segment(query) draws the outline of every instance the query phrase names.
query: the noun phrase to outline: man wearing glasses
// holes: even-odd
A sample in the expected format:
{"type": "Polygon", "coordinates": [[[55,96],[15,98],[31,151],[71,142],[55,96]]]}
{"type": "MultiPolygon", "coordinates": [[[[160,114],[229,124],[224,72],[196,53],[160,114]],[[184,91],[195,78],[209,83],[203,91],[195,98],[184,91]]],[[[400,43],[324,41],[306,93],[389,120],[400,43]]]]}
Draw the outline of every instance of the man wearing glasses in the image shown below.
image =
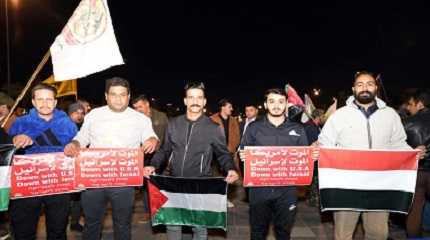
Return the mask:
{"type": "MultiPolygon", "coordinates": [[[[64,112],[56,109],[56,88],[45,84],[37,84],[32,90],[32,103],[34,107],[28,114],[18,118],[10,128],[9,133],[13,138],[13,142],[16,147],[23,149],[25,154],[57,152],[62,152],[65,145],[69,143],[76,134],[77,130],[76,126],[64,112]]],[[[15,240],[21,240],[36,239],[36,231],[43,204],[46,218],[47,239],[66,239],[66,228],[69,214],[70,198],[70,194],[59,194],[53,195],[35,197],[12,200],[10,204],[11,223],[15,240]]]]}

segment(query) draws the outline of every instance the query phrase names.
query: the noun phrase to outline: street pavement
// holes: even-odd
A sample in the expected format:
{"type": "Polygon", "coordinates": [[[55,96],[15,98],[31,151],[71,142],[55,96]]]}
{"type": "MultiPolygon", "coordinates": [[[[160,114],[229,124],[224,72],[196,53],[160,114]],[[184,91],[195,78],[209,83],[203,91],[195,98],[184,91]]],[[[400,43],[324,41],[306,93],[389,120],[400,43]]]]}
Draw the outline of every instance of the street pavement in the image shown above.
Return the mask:
{"type": "MultiPolygon", "coordinates": [[[[298,202],[298,210],[292,235],[292,240],[333,239],[333,224],[330,213],[320,215],[318,208],[309,206],[303,198],[298,202]]],[[[250,239],[249,213],[248,215],[249,208],[247,203],[242,201],[243,195],[242,190],[238,190],[239,194],[236,194],[233,199],[234,207],[228,209],[228,228],[227,232],[219,230],[209,230],[209,239],[219,240],[232,239],[250,239]]],[[[138,240],[165,240],[166,236],[164,227],[156,227],[152,228],[149,222],[145,223],[142,222],[143,216],[143,207],[141,193],[137,191],[132,224],[132,239],[138,240]]],[[[113,240],[113,230],[111,218],[111,212],[109,206],[104,223],[102,240],[113,240]]],[[[404,229],[397,227],[390,227],[390,239],[406,239],[405,233],[404,229]]],[[[44,220],[42,215],[38,228],[38,240],[46,239],[44,220]]],[[[81,240],[81,234],[68,229],[68,240],[81,240]]],[[[363,239],[363,232],[360,224],[357,228],[354,239],[363,239]]],[[[185,230],[183,238],[185,240],[191,239],[191,234],[185,230]]],[[[268,240],[274,239],[273,230],[271,230],[268,240]]]]}

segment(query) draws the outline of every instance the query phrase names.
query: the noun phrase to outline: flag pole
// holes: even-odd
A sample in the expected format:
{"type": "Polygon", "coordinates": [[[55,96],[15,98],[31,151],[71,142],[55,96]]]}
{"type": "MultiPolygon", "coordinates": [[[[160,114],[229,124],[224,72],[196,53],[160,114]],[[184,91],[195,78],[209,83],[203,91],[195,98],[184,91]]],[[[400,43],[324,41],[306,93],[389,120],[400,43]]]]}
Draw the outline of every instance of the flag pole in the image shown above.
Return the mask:
{"type": "Polygon", "coordinates": [[[389,100],[385,87],[383,83],[381,74],[378,74],[375,80],[378,82],[379,82],[379,84],[382,90],[383,98],[384,96],[384,101],[388,103],[389,101],[389,100]]]}
{"type": "Polygon", "coordinates": [[[45,64],[48,60],[50,56],[50,50],[48,50],[45,54],[41,61],[31,76],[26,85],[17,98],[9,113],[6,117],[1,126],[3,128],[6,124],[6,123],[13,114],[15,110],[19,103],[25,95],[30,87],[31,87],[31,85],[34,81],[39,73],[41,71],[45,64]]]}

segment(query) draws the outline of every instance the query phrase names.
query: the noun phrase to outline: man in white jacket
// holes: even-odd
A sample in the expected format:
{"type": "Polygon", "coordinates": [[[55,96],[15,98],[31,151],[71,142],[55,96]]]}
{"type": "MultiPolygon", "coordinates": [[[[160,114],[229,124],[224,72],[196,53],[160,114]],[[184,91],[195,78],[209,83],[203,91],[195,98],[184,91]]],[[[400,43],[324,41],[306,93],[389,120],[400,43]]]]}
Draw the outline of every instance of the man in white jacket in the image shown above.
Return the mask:
{"type": "MultiPolygon", "coordinates": [[[[324,126],[320,135],[318,141],[321,146],[334,146],[344,148],[377,149],[408,149],[412,148],[406,142],[406,135],[400,118],[396,111],[385,104],[382,100],[377,97],[377,92],[378,88],[376,80],[372,73],[364,71],[356,74],[354,78],[354,84],[352,88],[353,95],[348,98],[345,106],[339,109],[329,118],[324,126]]],[[[360,215],[362,216],[363,225],[365,232],[365,239],[386,240],[388,236],[388,212],[369,212],[347,211],[336,211],[334,214],[335,228],[335,240],[347,240],[352,239],[354,231],[360,215]]]]}

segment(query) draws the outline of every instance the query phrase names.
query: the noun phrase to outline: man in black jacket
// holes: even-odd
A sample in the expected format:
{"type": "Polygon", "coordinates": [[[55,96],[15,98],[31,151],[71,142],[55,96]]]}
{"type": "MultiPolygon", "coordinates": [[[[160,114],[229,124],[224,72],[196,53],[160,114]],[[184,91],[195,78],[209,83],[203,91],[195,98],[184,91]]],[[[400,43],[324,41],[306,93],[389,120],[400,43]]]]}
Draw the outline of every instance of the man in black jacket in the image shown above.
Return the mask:
{"type": "MultiPolygon", "coordinates": [[[[204,93],[204,87],[203,83],[192,83],[186,85],[184,102],[186,106],[186,114],[177,117],[171,120],[168,124],[163,144],[159,150],[153,157],[149,166],[145,167],[145,177],[153,174],[155,170],[163,166],[167,160],[169,165],[171,175],[177,177],[206,177],[212,175],[211,163],[214,152],[221,168],[227,173],[226,181],[231,184],[238,179],[238,175],[234,166],[233,159],[226,146],[226,140],[222,129],[203,114],[203,109],[206,104],[206,99],[204,93]]],[[[182,226],[170,225],[167,228],[167,237],[169,240],[176,239],[181,239],[182,231],[182,226]]],[[[193,227],[194,239],[207,239],[207,229],[200,227],[193,227]]]]}
{"type": "MultiPolygon", "coordinates": [[[[296,212],[297,192],[296,186],[282,186],[278,187],[253,187],[249,188],[250,217],[251,231],[251,240],[262,240],[266,239],[271,221],[273,221],[276,239],[290,239],[291,230],[293,225],[296,212]]],[[[280,89],[270,89],[266,92],[264,105],[268,113],[265,117],[250,124],[247,129],[244,135],[241,143],[241,147],[248,146],[308,146],[308,141],[302,124],[287,120],[285,113],[287,109],[287,97],[284,91],[280,89]]],[[[246,161],[246,157],[241,150],[241,158],[246,161]]]]}
{"type": "MultiPolygon", "coordinates": [[[[407,136],[407,142],[412,148],[416,148],[420,146],[424,147],[428,150],[430,143],[430,92],[427,90],[420,90],[413,94],[408,100],[407,109],[411,116],[405,123],[405,129],[407,136]]],[[[424,207],[426,196],[430,198],[430,157],[427,153],[424,158],[419,161],[419,170],[418,170],[416,187],[414,199],[407,219],[406,226],[408,237],[420,237],[421,233],[421,226],[422,212],[424,207]]]]}
{"type": "MultiPolygon", "coordinates": [[[[6,212],[0,212],[0,239],[9,239],[9,235],[10,235],[9,231],[7,218],[6,216],[6,212]]],[[[5,132],[3,128],[0,127],[0,143],[1,147],[5,147],[4,149],[8,146],[5,144],[12,144],[12,138],[5,132]]],[[[4,159],[2,158],[1,158],[2,160],[4,159]]]]}

